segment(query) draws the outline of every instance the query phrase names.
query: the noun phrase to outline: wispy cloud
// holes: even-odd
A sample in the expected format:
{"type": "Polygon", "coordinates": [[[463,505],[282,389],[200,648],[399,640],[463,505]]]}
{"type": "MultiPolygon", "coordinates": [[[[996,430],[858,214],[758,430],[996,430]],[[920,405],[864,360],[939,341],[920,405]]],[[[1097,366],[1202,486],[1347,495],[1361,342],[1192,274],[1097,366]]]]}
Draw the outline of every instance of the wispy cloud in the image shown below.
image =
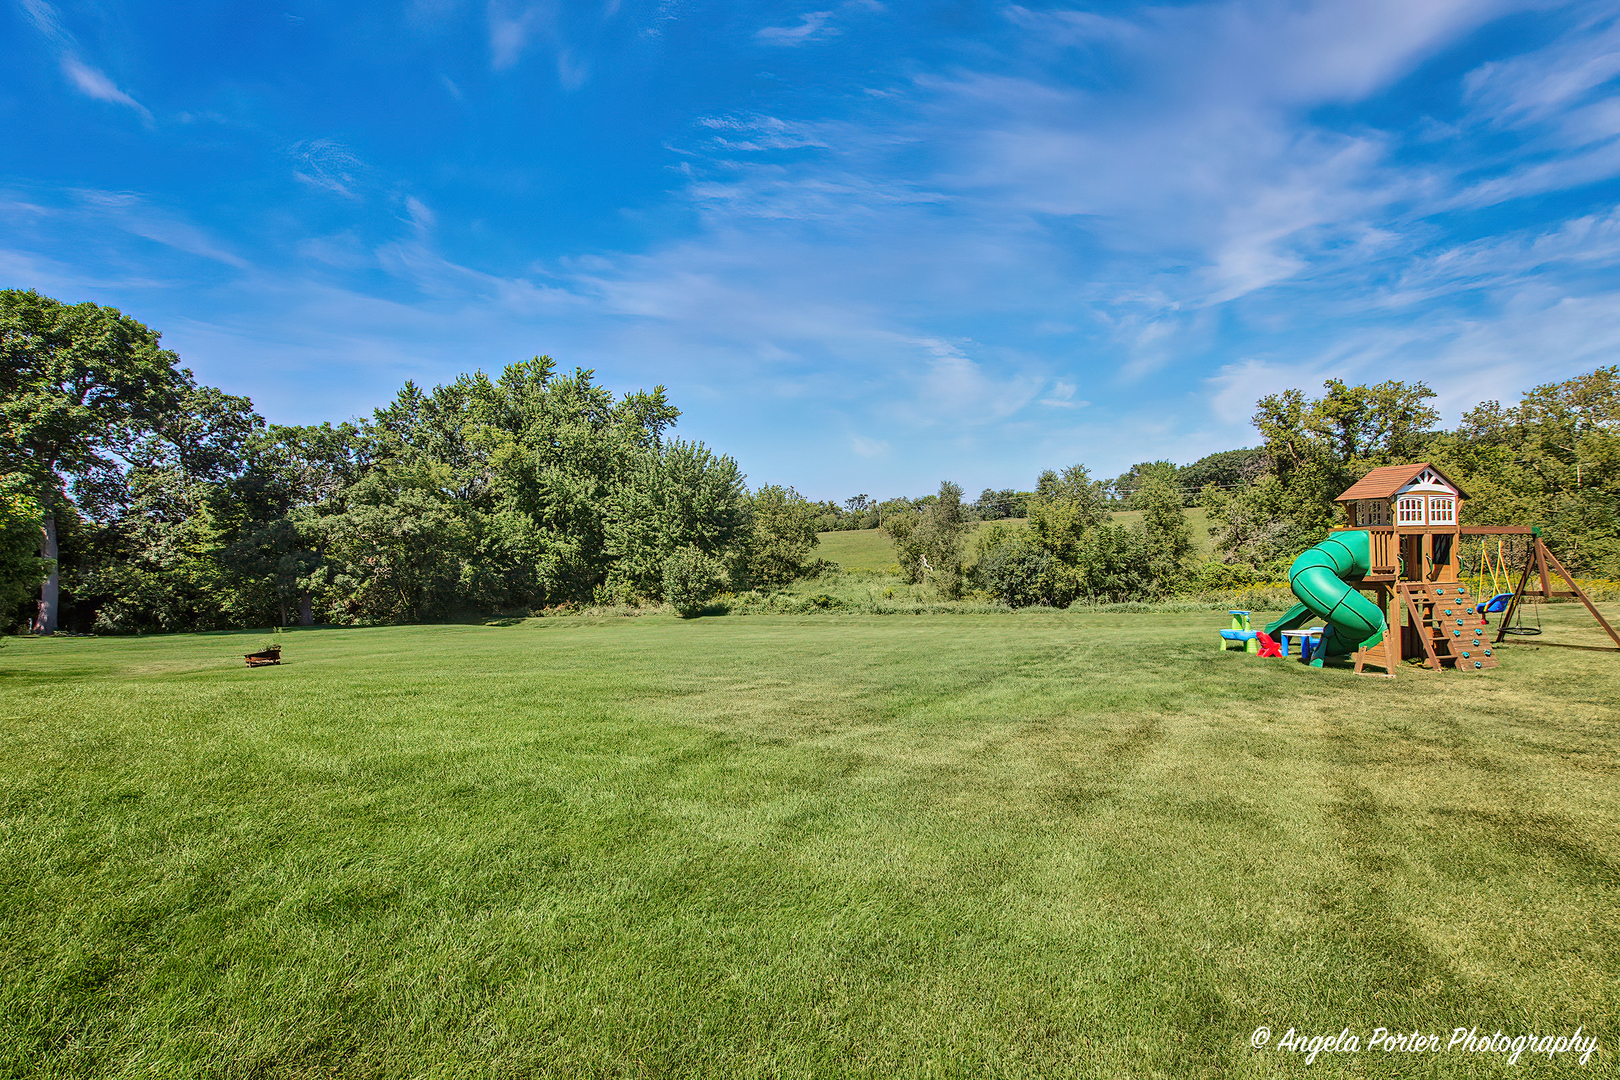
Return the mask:
{"type": "Polygon", "coordinates": [[[756,32],[756,38],[768,44],[794,46],[837,35],[841,31],[828,23],[833,15],[833,11],[819,11],[802,14],[798,25],[785,27],[765,27],[756,32]]]}
{"type": "Polygon", "coordinates": [[[330,192],[348,199],[358,199],[361,179],[368,166],[355,154],[340,142],[327,137],[297,142],[289,149],[295,163],[293,174],[295,179],[312,187],[330,192]]]}
{"type": "Polygon", "coordinates": [[[537,3],[514,4],[503,0],[491,0],[488,10],[489,44],[492,67],[498,72],[509,69],[519,61],[533,36],[552,19],[549,4],[537,3]]]}
{"type": "MultiPolygon", "coordinates": [[[[564,90],[572,92],[581,88],[591,77],[592,63],[587,50],[578,47],[570,28],[571,21],[580,17],[581,12],[549,0],[490,0],[487,10],[490,61],[493,71],[502,72],[515,68],[536,44],[551,57],[559,84],[564,90]]],[[[601,18],[611,20],[617,15],[617,4],[609,4],[601,13],[601,18]]]]}
{"type": "Polygon", "coordinates": [[[1077,385],[1067,382],[1060,379],[1054,382],[1048,396],[1040,399],[1038,403],[1044,406],[1060,408],[1078,408],[1088,406],[1089,402],[1076,399],[1077,385]]]}
{"type": "Polygon", "coordinates": [[[850,440],[850,445],[854,452],[864,458],[870,459],[883,457],[891,451],[891,445],[885,440],[873,439],[859,435],[851,435],[850,440]]]}
{"type": "Polygon", "coordinates": [[[125,106],[134,110],[150,125],[153,119],[151,112],[144,106],[118,87],[102,72],[85,64],[76,57],[69,55],[63,58],[62,65],[64,71],[75,86],[84,94],[94,99],[125,106]]]}
{"type": "Polygon", "coordinates": [[[130,108],[149,126],[153,124],[153,116],[149,109],[123,90],[104,72],[81,59],[82,49],[72,34],[66,29],[57,10],[44,0],[18,0],[23,12],[58,53],[63,73],[74,87],[90,98],[130,108]]]}

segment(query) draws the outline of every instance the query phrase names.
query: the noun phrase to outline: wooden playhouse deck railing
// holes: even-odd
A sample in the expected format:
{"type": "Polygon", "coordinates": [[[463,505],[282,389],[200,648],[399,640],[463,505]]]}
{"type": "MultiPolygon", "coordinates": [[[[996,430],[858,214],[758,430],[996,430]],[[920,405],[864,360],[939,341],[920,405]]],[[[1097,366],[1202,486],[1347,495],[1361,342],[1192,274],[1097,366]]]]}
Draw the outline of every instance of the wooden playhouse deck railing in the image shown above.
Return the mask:
{"type": "Polygon", "coordinates": [[[1370,554],[1371,576],[1380,578],[1387,577],[1393,578],[1397,574],[1398,560],[1398,542],[1396,538],[1396,529],[1392,526],[1370,526],[1366,528],[1370,535],[1370,554]]]}

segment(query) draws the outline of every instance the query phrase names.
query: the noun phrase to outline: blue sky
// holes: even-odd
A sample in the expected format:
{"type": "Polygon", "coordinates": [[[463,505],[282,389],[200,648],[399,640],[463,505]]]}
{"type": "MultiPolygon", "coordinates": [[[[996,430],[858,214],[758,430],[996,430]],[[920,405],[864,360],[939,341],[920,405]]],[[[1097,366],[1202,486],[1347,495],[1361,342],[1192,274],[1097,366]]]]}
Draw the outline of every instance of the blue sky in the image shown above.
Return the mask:
{"type": "Polygon", "coordinates": [[[737,457],[753,483],[786,482],[815,497],[926,492],[948,477],[968,488],[1030,486],[1039,470],[1081,461],[1106,476],[1144,458],[1181,460],[1255,441],[1247,420],[1258,395],[1329,378],[1427,380],[1449,420],[1474,403],[1615,362],[1620,341],[1620,7],[1600,4],[1386,0],[1063,5],[930,2],[707,3],[700,0],[144,3],[0,0],[0,285],[116,305],[157,328],[202,380],[250,396],[273,421],[306,422],[368,414],[409,378],[428,385],[544,352],[621,390],[663,382],[685,414],[677,432],[737,457]]]}

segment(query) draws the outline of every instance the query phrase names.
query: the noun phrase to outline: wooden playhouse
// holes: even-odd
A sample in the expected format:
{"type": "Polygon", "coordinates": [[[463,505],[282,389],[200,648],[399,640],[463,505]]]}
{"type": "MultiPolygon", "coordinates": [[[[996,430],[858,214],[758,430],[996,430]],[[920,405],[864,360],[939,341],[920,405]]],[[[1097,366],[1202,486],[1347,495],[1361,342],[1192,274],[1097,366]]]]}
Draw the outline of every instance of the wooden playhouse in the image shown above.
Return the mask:
{"type": "Polygon", "coordinates": [[[1516,608],[1525,596],[1579,598],[1620,648],[1620,637],[1543,543],[1537,529],[1521,526],[1464,526],[1460,524],[1466,493],[1433,463],[1420,463],[1374,468],[1336,499],[1346,512],[1346,525],[1338,531],[1363,530],[1370,534],[1371,570],[1351,586],[1375,593],[1391,629],[1382,642],[1353,654],[1357,673],[1370,663],[1393,677],[1402,659],[1422,657],[1427,668],[1478,671],[1497,666],[1497,650],[1516,608]],[[1473,608],[1490,597],[1472,597],[1459,572],[1464,538],[1490,535],[1530,537],[1531,542],[1523,576],[1493,635],[1473,608]],[[1568,588],[1554,590],[1552,578],[1555,573],[1568,588]]]}

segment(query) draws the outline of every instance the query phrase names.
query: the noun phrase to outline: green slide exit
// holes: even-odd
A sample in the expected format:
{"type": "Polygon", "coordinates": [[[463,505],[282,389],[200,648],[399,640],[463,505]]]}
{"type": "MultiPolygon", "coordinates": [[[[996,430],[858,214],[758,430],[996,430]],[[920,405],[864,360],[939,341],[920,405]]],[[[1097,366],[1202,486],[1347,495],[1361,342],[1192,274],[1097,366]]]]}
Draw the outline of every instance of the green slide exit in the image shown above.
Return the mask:
{"type": "Polygon", "coordinates": [[[1274,637],[1281,630],[1294,629],[1315,617],[1323,620],[1326,626],[1318,655],[1345,655],[1358,648],[1369,647],[1381,641],[1388,628],[1379,606],[1345,583],[1349,579],[1359,579],[1370,571],[1371,537],[1367,531],[1359,530],[1336,533],[1302,553],[1292,564],[1289,573],[1290,588],[1301,602],[1265,630],[1274,637]]]}

